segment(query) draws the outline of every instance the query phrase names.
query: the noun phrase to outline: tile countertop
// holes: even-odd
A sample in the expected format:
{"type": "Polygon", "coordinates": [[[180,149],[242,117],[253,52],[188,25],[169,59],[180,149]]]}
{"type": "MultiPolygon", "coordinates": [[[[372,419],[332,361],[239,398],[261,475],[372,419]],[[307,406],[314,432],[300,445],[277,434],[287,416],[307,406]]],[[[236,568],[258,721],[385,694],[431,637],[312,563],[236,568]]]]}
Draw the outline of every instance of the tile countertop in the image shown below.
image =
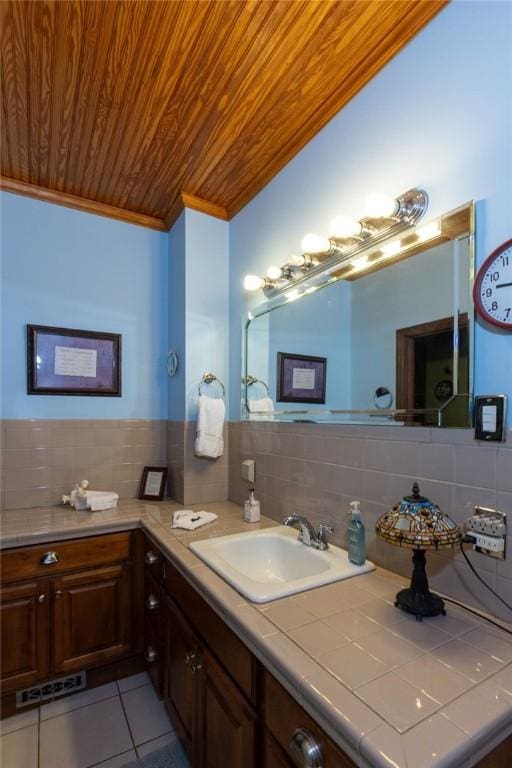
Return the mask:
{"type": "Polygon", "coordinates": [[[116,510],[86,514],[62,507],[7,511],[0,513],[0,547],[8,548],[141,527],[158,543],[181,572],[281,683],[361,768],[470,768],[512,732],[512,636],[465,610],[447,605],[448,616],[419,621],[393,607],[393,598],[405,581],[384,569],[255,607],[219,577],[187,548],[190,541],[277,525],[264,516],[259,524],[244,523],[241,508],[230,502],[191,506],[217,512],[219,520],[193,532],[170,530],[171,514],[181,506],[173,502],[152,503],[134,500],[121,502],[116,510]]]}

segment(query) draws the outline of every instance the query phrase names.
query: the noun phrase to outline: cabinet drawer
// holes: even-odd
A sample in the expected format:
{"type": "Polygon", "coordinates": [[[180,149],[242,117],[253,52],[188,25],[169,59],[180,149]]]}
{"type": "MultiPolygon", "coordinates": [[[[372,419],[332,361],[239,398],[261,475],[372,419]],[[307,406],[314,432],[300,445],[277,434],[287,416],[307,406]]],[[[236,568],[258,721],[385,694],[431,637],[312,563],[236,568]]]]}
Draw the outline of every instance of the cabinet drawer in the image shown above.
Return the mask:
{"type": "MultiPolygon", "coordinates": [[[[318,725],[269,673],[264,671],[264,701],[266,726],[282,749],[293,766],[304,768],[307,764],[301,754],[297,743],[299,737],[295,735],[298,729],[307,730],[320,750],[323,768],[357,768],[352,760],[337,747],[318,725]]],[[[274,761],[271,765],[280,765],[274,761]]]]}
{"type": "Polygon", "coordinates": [[[1,578],[4,583],[42,576],[50,576],[56,573],[88,567],[93,567],[125,560],[130,557],[130,545],[132,534],[128,532],[118,533],[56,542],[4,551],[1,559],[0,570],[1,578]]]}
{"type": "Polygon", "coordinates": [[[165,584],[167,592],[174,600],[203,639],[220,661],[240,688],[253,703],[256,699],[255,680],[255,662],[250,651],[228,627],[224,622],[177,570],[171,563],[167,562],[165,572],[165,584]]]}

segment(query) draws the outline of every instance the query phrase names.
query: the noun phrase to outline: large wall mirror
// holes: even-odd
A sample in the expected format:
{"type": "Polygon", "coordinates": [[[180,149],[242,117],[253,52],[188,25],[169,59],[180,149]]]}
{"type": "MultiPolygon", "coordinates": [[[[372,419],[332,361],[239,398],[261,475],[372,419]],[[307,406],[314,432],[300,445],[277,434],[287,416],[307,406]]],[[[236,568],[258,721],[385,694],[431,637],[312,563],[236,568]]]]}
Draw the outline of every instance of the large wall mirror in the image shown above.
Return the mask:
{"type": "Polygon", "coordinates": [[[314,421],[419,426],[469,427],[473,376],[473,308],[471,296],[474,267],[474,207],[472,202],[425,225],[411,227],[396,240],[379,244],[379,249],[356,260],[340,264],[338,268],[279,296],[253,310],[244,326],[243,418],[253,420],[314,421]]]}

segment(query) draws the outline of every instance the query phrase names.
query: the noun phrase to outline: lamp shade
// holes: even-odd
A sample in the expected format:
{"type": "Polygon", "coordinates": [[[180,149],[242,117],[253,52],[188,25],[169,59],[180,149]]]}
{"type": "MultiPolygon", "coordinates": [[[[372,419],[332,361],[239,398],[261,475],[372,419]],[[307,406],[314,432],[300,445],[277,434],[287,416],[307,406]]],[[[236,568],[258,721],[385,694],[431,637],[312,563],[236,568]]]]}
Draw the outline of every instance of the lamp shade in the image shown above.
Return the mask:
{"type": "Polygon", "coordinates": [[[461,540],[461,532],[459,526],[435,504],[425,497],[421,496],[418,484],[414,483],[411,495],[403,497],[401,501],[381,516],[376,525],[376,532],[378,536],[387,542],[396,546],[422,550],[433,550],[451,548],[461,540]]]}

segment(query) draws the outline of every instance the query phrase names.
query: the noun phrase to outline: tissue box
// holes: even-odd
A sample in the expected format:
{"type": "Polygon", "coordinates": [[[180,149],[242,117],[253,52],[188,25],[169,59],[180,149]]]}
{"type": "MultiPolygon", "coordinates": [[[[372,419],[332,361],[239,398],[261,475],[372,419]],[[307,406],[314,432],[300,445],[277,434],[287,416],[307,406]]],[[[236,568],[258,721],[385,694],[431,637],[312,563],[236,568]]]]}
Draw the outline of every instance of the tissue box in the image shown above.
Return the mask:
{"type": "Polygon", "coordinates": [[[119,496],[116,492],[93,491],[86,491],[87,499],[87,507],[92,511],[98,511],[116,508],[119,496]]]}

